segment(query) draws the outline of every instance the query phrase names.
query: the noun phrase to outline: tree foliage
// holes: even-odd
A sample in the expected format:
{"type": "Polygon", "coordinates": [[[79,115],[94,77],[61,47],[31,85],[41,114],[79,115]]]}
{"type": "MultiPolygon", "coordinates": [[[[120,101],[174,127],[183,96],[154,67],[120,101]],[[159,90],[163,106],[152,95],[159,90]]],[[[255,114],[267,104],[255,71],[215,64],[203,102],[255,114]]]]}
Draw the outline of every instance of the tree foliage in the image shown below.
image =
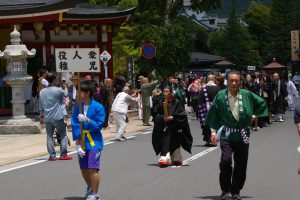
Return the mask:
{"type": "MultiPolygon", "coordinates": [[[[179,71],[189,64],[190,58],[190,53],[194,48],[207,50],[208,48],[206,44],[208,37],[206,31],[196,26],[190,21],[184,18],[178,16],[179,11],[183,8],[183,0],[83,0],[83,2],[108,6],[131,7],[136,5],[137,8],[133,17],[128,26],[122,27],[113,42],[115,72],[120,73],[125,73],[125,61],[127,56],[133,56],[137,58],[135,66],[141,71],[149,72],[155,69],[161,74],[168,74],[172,72],[179,71]],[[149,61],[141,57],[140,50],[143,45],[148,42],[152,42],[157,47],[157,53],[155,57],[149,61]]],[[[221,0],[191,0],[191,8],[197,11],[202,11],[217,8],[220,4],[221,0]]]]}
{"type": "Polygon", "coordinates": [[[300,28],[299,26],[300,22],[299,7],[299,0],[284,0],[286,1],[278,0],[273,0],[273,2],[271,10],[271,14],[272,20],[270,24],[270,35],[272,39],[271,47],[273,48],[271,53],[272,57],[276,57],[280,61],[286,64],[291,58],[290,41],[290,31],[296,29],[300,28]]]}
{"type": "Polygon", "coordinates": [[[263,58],[263,63],[265,63],[269,62],[270,58],[271,48],[270,25],[271,21],[271,9],[270,7],[263,4],[260,4],[254,1],[253,1],[250,6],[248,10],[244,13],[243,17],[243,21],[245,21],[248,26],[249,33],[250,33],[253,40],[257,42],[257,50],[259,51],[259,55],[263,58]]]}
{"type": "Polygon", "coordinates": [[[122,75],[126,74],[126,58],[129,57],[139,58],[140,54],[139,48],[135,48],[133,45],[134,34],[133,33],[133,27],[127,25],[125,26],[121,26],[119,31],[114,39],[113,43],[114,61],[114,71],[115,75],[122,75]]]}
{"type": "Polygon", "coordinates": [[[137,1],[139,0],[79,0],[79,2],[86,3],[94,5],[98,5],[111,6],[128,7],[132,7],[137,6],[137,1]]]}
{"type": "Polygon", "coordinates": [[[261,65],[261,58],[258,53],[256,43],[252,40],[250,35],[246,27],[241,24],[240,20],[237,15],[235,7],[233,7],[227,22],[225,28],[216,33],[212,34],[210,41],[210,47],[215,50],[213,51],[218,55],[224,56],[231,62],[235,63],[237,67],[241,68],[245,68],[245,66],[250,65],[261,65]]]}
{"type": "Polygon", "coordinates": [[[137,26],[135,30],[136,36],[135,43],[135,47],[140,48],[145,44],[149,42],[153,43],[156,47],[156,55],[154,59],[148,60],[140,56],[136,61],[139,71],[144,73],[148,73],[155,69],[160,75],[165,75],[173,73],[177,71],[182,71],[184,67],[188,65],[190,60],[189,54],[192,49],[194,44],[193,35],[194,33],[190,30],[185,28],[179,23],[168,26],[163,26],[151,25],[137,26]]]}

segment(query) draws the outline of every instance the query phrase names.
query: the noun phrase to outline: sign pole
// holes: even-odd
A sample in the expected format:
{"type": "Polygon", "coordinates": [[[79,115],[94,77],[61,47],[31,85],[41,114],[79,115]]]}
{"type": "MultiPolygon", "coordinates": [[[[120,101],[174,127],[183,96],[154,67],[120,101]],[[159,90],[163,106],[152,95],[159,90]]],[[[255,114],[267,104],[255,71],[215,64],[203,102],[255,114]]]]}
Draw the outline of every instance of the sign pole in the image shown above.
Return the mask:
{"type": "Polygon", "coordinates": [[[107,62],[104,62],[105,78],[106,80],[108,77],[108,69],[107,62]]]}
{"type": "MultiPolygon", "coordinates": [[[[78,98],[79,114],[82,114],[81,98],[80,79],[80,72],[78,72],[78,93],[77,91],[78,98]]],[[[80,126],[81,140],[81,145],[82,149],[85,149],[85,145],[84,143],[85,137],[83,133],[83,122],[80,122],[80,126]]]]}

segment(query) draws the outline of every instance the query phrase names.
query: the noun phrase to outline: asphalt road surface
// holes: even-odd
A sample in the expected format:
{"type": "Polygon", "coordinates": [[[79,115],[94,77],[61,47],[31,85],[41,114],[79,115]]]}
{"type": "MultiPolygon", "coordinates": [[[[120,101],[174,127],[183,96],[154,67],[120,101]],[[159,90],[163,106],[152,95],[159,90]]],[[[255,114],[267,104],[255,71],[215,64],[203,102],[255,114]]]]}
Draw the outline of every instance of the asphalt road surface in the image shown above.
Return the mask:
{"type": "MultiPolygon", "coordinates": [[[[185,166],[179,167],[158,168],[157,163],[158,157],[156,157],[151,145],[151,131],[139,133],[125,142],[112,143],[108,141],[102,154],[100,191],[102,200],[196,200],[201,199],[210,200],[219,199],[221,193],[218,180],[219,169],[220,149],[204,147],[199,122],[191,119],[190,125],[194,138],[193,155],[183,152],[185,166]]],[[[299,156],[296,149],[299,144],[299,139],[292,118],[292,112],[287,112],[286,122],[275,122],[268,128],[263,128],[257,132],[253,132],[248,164],[247,178],[245,186],[241,193],[243,199],[256,200],[300,200],[300,177],[297,173],[299,165],[299,156]]],[[[77,160],[48,162],[46,157],[31,160],[32,164],[26,167],[19,166],[13,170],[0,170],[0,200],[82,200],[86,187],[81,177],[77,160]]]]}

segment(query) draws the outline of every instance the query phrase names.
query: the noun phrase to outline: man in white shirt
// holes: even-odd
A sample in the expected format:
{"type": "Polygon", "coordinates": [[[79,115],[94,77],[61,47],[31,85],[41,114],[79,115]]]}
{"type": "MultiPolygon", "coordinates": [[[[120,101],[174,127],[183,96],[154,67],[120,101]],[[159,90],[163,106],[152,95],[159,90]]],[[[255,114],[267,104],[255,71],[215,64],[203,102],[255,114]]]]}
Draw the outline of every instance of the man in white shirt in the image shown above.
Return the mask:
{"type": "Polygon", "coordinates": [[[124,135],[124,133],[126,126],[126,119],[128,110],[128,106],[131,101],[135,101],[136,102],[139,100],[140,96],[138,93],[132,94],[134,95],[129,95],[129,94],[131,90],[128,86],[125,86],[122,91],[116,97],[112,105],[112,110],[113,114],[116,124],[116,129],[117,135],[115,139],[117,141],[123,141],[127,139],[124,135]]]}
{"type": "Polygon", "coordinates": [[[294,97],[298,97],[298,91],[296,87],[293,82],[288,79],[287,79],[285,83],[286,83],[288,95],[288,109],[291,111],[295,110],[294,109],[294,97]]]}
{"type": "Polygon", "coordinates": [[[292,81],[295,85],[298,91],[299,91],[300,81],[300,74],[299,76],[298,72],[296,72],[294,77],[293,77],[292,81]]]}

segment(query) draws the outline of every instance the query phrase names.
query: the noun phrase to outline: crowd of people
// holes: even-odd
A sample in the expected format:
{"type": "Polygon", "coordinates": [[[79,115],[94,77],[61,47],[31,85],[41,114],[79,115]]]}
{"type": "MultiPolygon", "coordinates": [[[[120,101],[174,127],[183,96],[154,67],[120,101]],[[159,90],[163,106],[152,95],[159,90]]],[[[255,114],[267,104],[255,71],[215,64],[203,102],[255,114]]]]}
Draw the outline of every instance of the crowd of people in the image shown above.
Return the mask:
{"type": "Polygon", "coordinates": [[[67,120],[71,117],[73,139],[76,143],[76,147],[82,176],[86,183],[87,189],[85,197],[89,200],[99,199],[98,188],[100,177],[98,173],[100,166],[100,157],[103,146],[102,128],[112,128],[112,119],[115,123],[116,132],[115,141],[126,141],[125,131],[128,120],[128,107],[137,108],[142,126],[153,126],[152,143],[154,151],[159,156],[158,163],[159,167],[167,167],[171,165],[182,165],[181,147],[191,154],[193,140],[188,121],[188,113],[194,114],[194,119],[199,120],[205,146],[214,147],[220,141],[222,152],[220,167],[220,183],[222,191],[222,199],[228,199],[231,192],[234,199],[240,199],[240,191],[243,187],[246,177],[246,169],[248,157],[248,151],[250,140],[250,131],[257,131],[261,128],[270,126],[274,121],[283,123],[285,111],[294,109],[294,98],[298,96],[298,91],[300,76],[296,74],[292,81],[287,77],[282,77],[277,73],[271,74],[252,74],[232,72],[228,74],[210,74],[206,76],[191,74],[183,74],[171,75],[160,81],[154,79],[150,81],[147,76],[138,76],[135,89],[123,79],[116,79],[115,84],[112,79],[107,79],[102,82],[98,82],[89,75],[85,76],[84,81],[80,82],[80,78],[75,74],[71,78],[72,84],[66,85],[66,78],[62,76],[56,82],[56,74],[41,70],[33,88],[35,106],[34,110],[40,114],[40,122],[45,124],[47,135],[47,147],[49,154],[49,161],[57,160],[53,139],[55,130],[60,137],[61,153],[59,160],[69,160],[73,157],[67,154],[67,146],[68,140],[66,132],[67,120]],[[232,154],[236,154],[233,175],[231,163],[232,154]],[[81,95],[78,95],[80,83],[81,95]],[[78,102],[82,102],[81,107],[78,102]]]}

